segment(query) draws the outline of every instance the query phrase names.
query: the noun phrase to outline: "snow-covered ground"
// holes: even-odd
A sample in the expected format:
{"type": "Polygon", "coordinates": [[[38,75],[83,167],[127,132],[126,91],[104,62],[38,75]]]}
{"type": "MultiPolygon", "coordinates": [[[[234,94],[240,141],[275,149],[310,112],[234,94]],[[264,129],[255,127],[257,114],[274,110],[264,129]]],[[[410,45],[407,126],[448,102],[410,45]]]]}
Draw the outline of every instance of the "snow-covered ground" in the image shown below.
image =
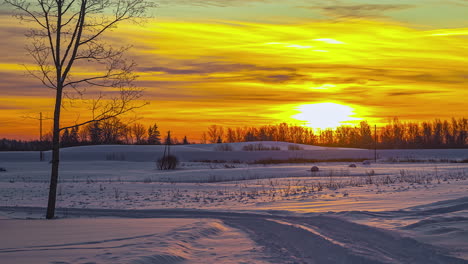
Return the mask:
{"type": "Polygon", "coordinates": [[[188,260],[192,263],[253,263],[262,263],[261,256],[255,248],[254,242],[249,239],[247,235],[238,231],[219,220],[211,219],[177,219],[171,218],[149,219],[120,219],[98,218],[85,218],[83,219],[61,219],[53,221],[41,220],[1,220],[2,236],[0,243],[0,255],[1,263],[63,263],[133,263],[137,264],[150,263],[177,263],[188,260]]]}
{"type": "Polygon", "coordinates": [[[36,161],[38,152],[0,152],[0,166],[8,170],[0,173],[0,263],[58,263],[353,263],[468,263],[468,163],[448,163],[468,159],[468,150],[391,150],[378,152],[378,163],[363,164],[356,160],[374,157],[372,151],[357,149],[339,149],[300,145],[303,150],[288,151],[289,142],[261,142],[266,147],[280,147],[279,151],[242,151],[243,146],[256,143],[232,143],[230,151],[220,151],[219,144],[175,146],[170,151],[182,159],[179,169],[172,171],[158,171],[154,161],[163,151],[163,146],[92,146],[63,149],[57,202],[59,219],[52,221],[41,220],[47,200],[50,163],[36,161]],[[349,159],[354,161],[344,162],[261,165],[252,161],[272,159],[349,159]],[[311,166],[318,166],[319,172],[310,172],[311,166]]]}
{"type": "MultiPolygon", "coordinates": [[[[220,144],[203,144],[181,145],[171,146],[171,153],[175,154],[182,161],[203,161],[252,162],[273,159],[273,160],[280,159],[284,160],[291,159],[316,159],[320,160],[335,159],[374,159],[374,151],[366,149],[346,148],[335,148],[305,145],[282,142],[270,142],[251,142],[220,144]],[[243,151],[242,149],[249,145],[257,146],[260,145],[267,148],[275,147],[280,150],[254,151],[243,151]],[[223,151],[223,145],[230,145],[230,151],[223,151]],[[287,150],[292,146],[298,146],[299,150],[287,150]]],[[[164,149],[164,145],[102,145],[100,146],[86,146],[67,148],[61,149],[61,161],[108,161],[110,160],[125,161],[153,162],[163,155],[164,149]]],[[[398,160],[409,161],[421,159],[428,160],[464,160],[468,159],[468,149],[425,149],[419,150],[407,149],[405,150],[377,150],[377,156],[383,160],[398,160]]],[[[34,161],[38,160],[39,156],[38,152],[0,152],[0,162],[7,161],[13,162],[34,161]]],[[[45,159],[50,160],[51,155],[50,151],[45,153],[45,159]]]]}

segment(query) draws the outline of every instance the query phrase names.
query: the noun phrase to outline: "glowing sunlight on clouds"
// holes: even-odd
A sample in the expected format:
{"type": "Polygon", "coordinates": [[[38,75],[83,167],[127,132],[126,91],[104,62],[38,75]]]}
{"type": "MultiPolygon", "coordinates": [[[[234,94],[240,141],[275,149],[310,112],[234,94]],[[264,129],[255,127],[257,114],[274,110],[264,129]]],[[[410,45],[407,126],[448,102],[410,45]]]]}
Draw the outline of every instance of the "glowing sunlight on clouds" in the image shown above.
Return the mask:
{"type": "Polygon", "coordinates": [[[324,102],[322,103],[306,104],[298,106],[295,110],[299,112],[299,113],[291,117],[305,123],[309,127],[324,129],[329,128],[334,128],[341,125],[346,124],[350,124],[357,120],[361,120],[363,118],[358,118],[354,108],[350,107],[350,106],[337,103],[329,102],[324,102]]]}
{"type": "Polygon", "coordinates": [[[319,39],[313,39],[316,41],[324,42],[330,44],[345,44],[344,42],[333,39],[325,38],[321,38],[319,39]]]}

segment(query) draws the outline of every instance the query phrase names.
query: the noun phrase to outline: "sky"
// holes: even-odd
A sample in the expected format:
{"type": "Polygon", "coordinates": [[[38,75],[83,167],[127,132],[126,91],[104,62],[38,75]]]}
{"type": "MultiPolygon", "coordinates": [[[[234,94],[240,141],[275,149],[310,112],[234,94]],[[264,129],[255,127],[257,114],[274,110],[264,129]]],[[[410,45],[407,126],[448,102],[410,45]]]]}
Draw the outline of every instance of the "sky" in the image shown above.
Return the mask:
{"type": "MultiPolygon", "coordinates": [[[[318,128],[323,128],[367,120],[373,124],[382,124],[394,117],[409,121],[432,120],[436,118],[467,117],[468,79],[468,0],[437,1],[433,0],[404,1],[388,0],[377,1],[345,0],[326,1],[214,0],[202,1],[173,0],[158,2],[158,7],[147,12],[153,17],[142,24],[123,23],[106,35],[106,41],[116,47],[127,45],[133,46],[125,55],[137,63],[136,71],[139,76],[136,85],[144,89],[144,100],[148,105],[126,116],[124,120],[136,120],[147,125],[157,123],[162,131],[171,130],[179,139],[186,135],[192,140],[199,140],[201,132],[213,123],[229,127],[263,125],[284,122],[318,128]]],[[[38,112],[49,118],[53,114],[54,91],[44,87],[27,73],[24,66],[32,63],[25,50],[27,40],[24,35],[31,24],[21,23],[8,12],[8,7],[0,5],[0,123],[0,137],[27,139],[38,137],[38,112]]],[[[71,125],[90,116],[85,108],[75,105],[65,105],[62,125],[71,125]]],[[[94,70],[83,66],[76,72],[90,72],[94,70]]],[[[51,120],[45,120],[45,130],[51,127],[51,120]]],[[[89,90],[90,97],[98,91],[89,90]]]]}

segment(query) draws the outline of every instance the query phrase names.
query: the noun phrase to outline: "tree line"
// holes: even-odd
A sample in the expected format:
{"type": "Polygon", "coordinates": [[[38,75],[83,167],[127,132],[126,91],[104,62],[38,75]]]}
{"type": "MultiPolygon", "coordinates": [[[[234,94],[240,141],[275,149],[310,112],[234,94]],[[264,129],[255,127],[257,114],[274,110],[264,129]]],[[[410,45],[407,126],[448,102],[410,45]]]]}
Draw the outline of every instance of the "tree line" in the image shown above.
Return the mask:
{"type": "MultiPolygon", "coordinates": [[[[200,143],[204,144],[211,143],[225,143],[259,141],[279,141],[302,144],[336,147],[373,148],[375,145],[380,148],[468,148],[468,118],[453,118],[449,120],[436,119],[432,121],[420,122],[402,122],[398,118],[394,118],[384,125],[378,127],[375,134],[374,127],[365,120],[354,126],[343,125],[333,129],[316,130],[307,127],[283,123],[274,125],[228,128],[218,125],[212,125],[202,134],[200,143]]],[[[178,144],[190,144],[185,135],[182,140],[172,137],[163,136],[156,123],[145,127],[142,123],[134,123],[128,124],[117,118],[113,118],[98,122],[94,122],[82,127],[73,127],[62,132],[60,138],[61,147],[108,144],[135,144],[139,145],[178,144]]],[[[29,151],[50,150],[52,134],[45,134],[42,142],[37,140],[27,141],[4,139],[0,139],[0,151],[29,151]]]]}
{"type": "MultiPolygon", "coordinates": [[[[142,145],[177,144],[190,144],[186,136],[181,141],[177,137],[173,137],[166,135],[162,135],[156,123],[145,127],[142,123],[136,123],[127,124],[118,118],[115,117],[98,122],[93,122],[81,127],[73,127],[63,130],[60,135],[60,146],[65,147],[108,144],[129,144],[142,145]]],[[[0,139],[0,151],[31,151],[50,150],[52,143],[52,134],[47,132],[42,141],[37,140],[27,141],[4,139],[0,139]]]]}
{"type": "Polygon", "coordinates": [[[337,147],[372,148],[376,145],[379,148],[464,148],[468,147],[468,119],[464,118],[453,118],[450,120],[444,120],[436,119],[432,121],[420,122],[401,122],[398,118],[394,118],[386,124],[375,129],[367,121],[363,121],[354,126],[348,125],[343,125],[333,129],[316,130],[307,127],[282,123],[275,125],[268,125],[257,127],[247,127],[227,128],[217,125],[211,125],[202,135],[201,143],[243,142],[256,141],[280,141],[303,144],[337,147]]]}

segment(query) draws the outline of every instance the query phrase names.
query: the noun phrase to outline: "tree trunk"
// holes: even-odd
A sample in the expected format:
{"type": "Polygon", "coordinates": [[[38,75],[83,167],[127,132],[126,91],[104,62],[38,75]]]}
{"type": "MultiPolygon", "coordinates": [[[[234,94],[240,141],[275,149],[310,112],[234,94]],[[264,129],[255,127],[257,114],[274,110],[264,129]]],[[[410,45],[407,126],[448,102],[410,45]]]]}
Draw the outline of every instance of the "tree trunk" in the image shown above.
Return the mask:
{"type": "Polygon", "coordinates": [[[52,161],[51,176],[49,192],[48,203],[46,218],[51,219],[55,217],[56,198],[59,170],[60,146],[60,116],[62,96],[62,89],[61,85],[57,89],[54,114],[53,136],[52,143],[52,161]]]}

